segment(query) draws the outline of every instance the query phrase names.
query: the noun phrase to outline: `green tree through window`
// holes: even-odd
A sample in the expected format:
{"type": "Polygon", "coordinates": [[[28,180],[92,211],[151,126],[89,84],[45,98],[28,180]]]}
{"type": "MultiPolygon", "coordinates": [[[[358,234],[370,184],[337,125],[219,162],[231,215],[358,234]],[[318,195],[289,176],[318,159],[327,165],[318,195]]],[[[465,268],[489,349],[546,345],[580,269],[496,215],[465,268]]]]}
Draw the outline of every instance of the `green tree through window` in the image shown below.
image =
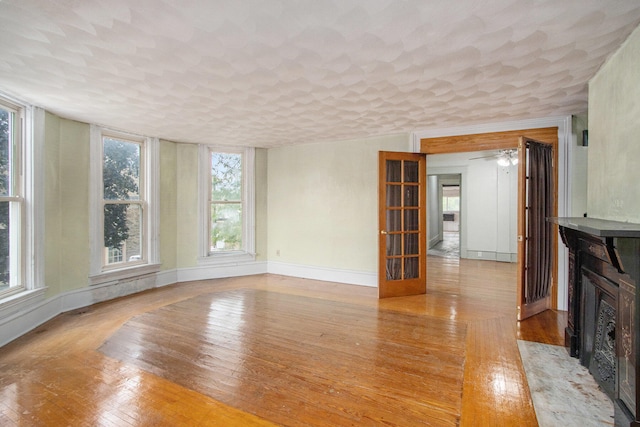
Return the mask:
{"type": "MultiPolygon", "coordinates": [[[[103,167],[103,195],[105,203],[104,208],[104,247],[121,250],[123,246],[132,236],[132,228],[139,229],[141,210],[139,205],[130,201],[140,201],[140,167],[141,145],[136,143],[105,137],[103,143],[104,162],[103,167]]],[[[126,252],[131,255],[130,247],[126,252]]],[[[139,236],[136,240],[139,247],[139,236]]]]}
{"type": "MultiPolygon", "coordinates": [[[[11,152],[11,121],[13,117],[13,113],[0,108],[0,195],[5,196],[10,196],[12,192],[10,187],[11,179],[11,160],[10,156],[11,152]]],[[[10,201],[2,201],[0,204],[0,290],[9,286],[10,280],[10,225],[9,218],[10,201]]]]}
{"type": "Polygon", "coordinates": [[[211,193],[210,216],[210,252],[242,250],[242,225],[243,221],[242,204],[242,169],[243,163],[241,154],[235,153],[211,152],[211,193]]]}

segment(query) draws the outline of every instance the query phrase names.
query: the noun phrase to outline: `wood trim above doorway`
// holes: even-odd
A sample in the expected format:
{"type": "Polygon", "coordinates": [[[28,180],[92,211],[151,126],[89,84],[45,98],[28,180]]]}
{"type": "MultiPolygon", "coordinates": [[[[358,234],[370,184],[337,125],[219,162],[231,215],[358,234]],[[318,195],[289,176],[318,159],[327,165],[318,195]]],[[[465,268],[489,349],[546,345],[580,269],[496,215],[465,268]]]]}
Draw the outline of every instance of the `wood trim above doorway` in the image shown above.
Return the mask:
{"type": "MultiPolygon", "coordinates": [[[[558,127],[527,129],[508,131],[426,138],[420,138],[420,152],[427,154],[441,154],[504,149],[512,148],[517,149],[519,144],[519,138],[522,137],[550,143],[553,149],[554,173],[554,216],[557,216],[558,208],[558,147],[559,143],[558,134],[558,127]]],[[[552,308],[557,309],[558,305],[558,264],[557,255],[553,259],[552,273],[553,275],[551,297],[552,308]]],[[[553,248],[558,248],[557,231],[554,236],[553,248]]],[[[557,226],[553,226],[557,230],[557,226]]]]}
{"type": "Polygon", "coordinates": [[[547,142],[553,145],[557,161],[558,131],[558,127],[551,127],[547,128],[529,129],[522,130],[498,132],[475,134],[427,138],[420,139],[420,152],[427,154],[437,154],[492,150],[514,148],[518,148],[519,137],[523,136],[527,138],[547,142]]]}

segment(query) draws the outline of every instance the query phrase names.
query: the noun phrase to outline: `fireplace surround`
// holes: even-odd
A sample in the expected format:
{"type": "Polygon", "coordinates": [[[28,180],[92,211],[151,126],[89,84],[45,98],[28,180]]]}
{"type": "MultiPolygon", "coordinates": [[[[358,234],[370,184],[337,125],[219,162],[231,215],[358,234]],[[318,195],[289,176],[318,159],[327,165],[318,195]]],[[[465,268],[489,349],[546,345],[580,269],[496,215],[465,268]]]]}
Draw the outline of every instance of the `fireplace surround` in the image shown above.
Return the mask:
{"type": "Polygon", "coordinates": [[[548,218],[550,222],[558,224],[562,240],[569,249],[568,280],[569,301],[567,326],[565,330],[565,344],[571,356],[579,358],[581,364],[587,367],[596,380],[613,401],[615,410],[615,425],[640,427],[637,409],[639,405],[638,384],[638,343],[637,334],[640,329],[637,308],[640,295],[635,289],[640,280],[640,224],[636,224],[587,218],[548,218]]]}

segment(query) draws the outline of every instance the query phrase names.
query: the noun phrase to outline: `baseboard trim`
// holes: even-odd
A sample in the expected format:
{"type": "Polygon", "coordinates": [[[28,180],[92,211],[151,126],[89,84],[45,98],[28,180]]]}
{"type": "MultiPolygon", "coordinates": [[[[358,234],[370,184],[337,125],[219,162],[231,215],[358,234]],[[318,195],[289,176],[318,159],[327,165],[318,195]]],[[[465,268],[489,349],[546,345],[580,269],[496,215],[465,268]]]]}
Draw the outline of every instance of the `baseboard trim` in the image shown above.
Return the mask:
{"type": "Polygon", "coordinates": [[[176,282],[181,282],[212,279],[230,277],[236,277],[268,273],[268,263],[265,261],[256,261],[256,262],[216,265],[205,265],[189,268],[184,268],[176,270],[176,282]]]}
{"type": "MultiPolygon", "coordinates": [[[[0,347],[27,333],[61,313],[85,307],[97,303],[132,294],[168,284],[164,282],[158,282],[159,277],[167,281],[166,275],[154,273],[138,277],[109,282],[69,291],[44,299],[43,292],[44,288],[39,289],[40,298],[24,298],[22,302],[15,305],[17,309],[12,314],[0,317],[0,347]]],[[[167,275],[171,278],[171,271],[167,275]]]]}
{"type": "Polygon", "coordinates": [[[428,249],[430,249],[441,241],[443,240],[441,234],[439,234],[429,240],[428,245],[428,249]]]}
{"type": "Polygon", "coordinates": [[[284,263],[262,262],[253,262],[233,265],[211,266],[166,270],[129,279],[123,279],[69,291],[45,299],[43,288],[23,294],[4,307],[0,307],[0,347],[16,339],[62,313],[82,308],[97,303],[140,292],[149,289],[171,285],[180,282],[242,276],[269,273],[316,280],[374,287],[377,287],[377,275],[373,273],[349,270],[341,270],[321,267],[284,263]]]}
{"type": "Polygon", "coordinates": [[[322,281],[334,282],[373,287],[378,287],[378,277],[376,273],[351,270],[345,270],[322,267],[276,262],[268,262],[268,273],[294,277],[304,278],[322,281]]]}

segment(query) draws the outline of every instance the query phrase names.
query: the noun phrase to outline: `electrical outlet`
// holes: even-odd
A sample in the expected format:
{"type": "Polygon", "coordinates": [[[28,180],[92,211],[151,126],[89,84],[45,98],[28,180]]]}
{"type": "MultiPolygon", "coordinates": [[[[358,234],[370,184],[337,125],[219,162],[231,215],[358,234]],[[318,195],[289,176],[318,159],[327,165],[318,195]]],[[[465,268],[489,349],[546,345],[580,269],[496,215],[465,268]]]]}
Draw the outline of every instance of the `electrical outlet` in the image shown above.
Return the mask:
{"type": "Polygon", "coordinates": [[[483,253],[484,252],[478,251],[478,258],[481,258],[483,253]]]}

